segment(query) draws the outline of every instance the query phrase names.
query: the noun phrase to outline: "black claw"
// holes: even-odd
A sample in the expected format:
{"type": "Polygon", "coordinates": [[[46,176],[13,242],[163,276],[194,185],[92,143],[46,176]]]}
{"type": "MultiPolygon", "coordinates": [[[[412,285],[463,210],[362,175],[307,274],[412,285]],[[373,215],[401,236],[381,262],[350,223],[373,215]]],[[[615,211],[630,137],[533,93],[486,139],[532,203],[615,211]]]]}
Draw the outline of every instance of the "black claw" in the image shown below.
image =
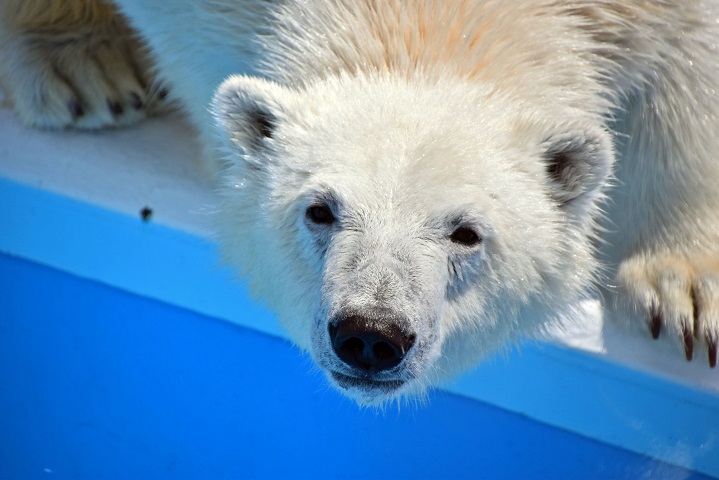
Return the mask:
{"type": "Polygon", "coordinates": [[[716,337],[712,337],[708,336],[707,338],[708,350],[709,364],[710,368],[715,368],[717,363],[717,341],[716,337]]]}
{"type": "Polygon", "coordinates": [[[158,95],[158,96],[160,100],[164,100],[168,95],[169,92],[168,92],[167,88],[163,88],[159,90],[158,95]]]}
{"type": "Polygon", "coordinates": [[[686,321],[683,326],[683,333],[685,354],[687,361],[691,361],[693,356],[693,334],[686,321]]]}
{"type": "Polygon", "coordinates": [[[117,116],[121,115],[124,111],[124,109],[122,105],[118,102],[117,101],[107,100],[107,105],[110,110],[113,114],[113,115],[117,116]]]}
{"type": "Polygon", "coordinates": [[[68,108],[74,120],[75,119],[76,119],[83,116],[85,112],[79,101],[75,100],[71,100],[68,104],[68,108]]]}
{"type": "Polygon", "coordinates": [[[660,333],[661,327],[661,317],[658,311],[654,307],[649,315],[651,316],[650,321],[650,328],[653,339],[658,339],[660,333]]]}
{"type": "Polygon", "coordinates": [[[143,106],[143,102],[141,98],[137,93],[131,91],[130,96],[131,102],[130,102],[132,107],[136,110],[140,110],[143,106]]]}

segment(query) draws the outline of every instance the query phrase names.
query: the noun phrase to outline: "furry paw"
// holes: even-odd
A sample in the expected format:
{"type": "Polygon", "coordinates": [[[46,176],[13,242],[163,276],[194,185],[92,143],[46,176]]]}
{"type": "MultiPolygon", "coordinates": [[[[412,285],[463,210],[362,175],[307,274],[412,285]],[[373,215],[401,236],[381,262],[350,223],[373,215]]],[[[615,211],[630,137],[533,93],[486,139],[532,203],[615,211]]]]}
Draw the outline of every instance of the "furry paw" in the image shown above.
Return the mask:
{"type": "Polygon", "coordinates": [[[717,362],[717,347],[719,335],[719,257],[688,257],[668,255],[657,256],[639,255],[622,262],[617,275],[621,297],[628,306],[638,312],[644,320],[654,338],[659,338],[662,328],[683,347],[687,360],[691,360],[696,348],[707,348],[709,365],[713,368],[717,362]]]}
{"type": "Polygon", "coordinates": [[[149,64],[147,52],[126,25],[117,20],[90,27],[55,30],[51,28],[10,32],[0,36],[6,45],[0,47],[1,61],[0,76],[10,102],[21,121],[30,126],[55,129],[64,128],[96,129],[135,123],[157,107],[166,94],[148,72],[149,64]]]}

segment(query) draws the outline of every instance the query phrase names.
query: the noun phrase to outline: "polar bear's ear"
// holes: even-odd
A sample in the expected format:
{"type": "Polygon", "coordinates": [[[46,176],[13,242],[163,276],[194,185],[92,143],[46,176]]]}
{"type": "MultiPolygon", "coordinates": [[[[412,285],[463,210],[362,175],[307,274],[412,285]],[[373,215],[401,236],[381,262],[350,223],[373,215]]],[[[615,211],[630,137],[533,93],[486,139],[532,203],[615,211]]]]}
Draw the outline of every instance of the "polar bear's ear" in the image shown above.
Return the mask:
{"type": "Polygon", "coordinates": [[[217,123],[234,144],[238,145],[248,154],[257,153],[267,145],[267,140],[272,139],[279,121],[286,116],[288,101],[291,97],[291,92],[281,85],[259,78],[243,76],[232,76],[221,85],[214,97],[211,108],[217,123]]]}
{"type": "Polygon", "coordinates": [[[551,193],[563,209],[569,213],[575,220],[582,222],[592,213],[603,194],[604,188],[608,181],[614,159],[613,147],[608,133],[600,129],[588,129],[550,135],[543,143],[545,167],[550,184],[551,193]]]}

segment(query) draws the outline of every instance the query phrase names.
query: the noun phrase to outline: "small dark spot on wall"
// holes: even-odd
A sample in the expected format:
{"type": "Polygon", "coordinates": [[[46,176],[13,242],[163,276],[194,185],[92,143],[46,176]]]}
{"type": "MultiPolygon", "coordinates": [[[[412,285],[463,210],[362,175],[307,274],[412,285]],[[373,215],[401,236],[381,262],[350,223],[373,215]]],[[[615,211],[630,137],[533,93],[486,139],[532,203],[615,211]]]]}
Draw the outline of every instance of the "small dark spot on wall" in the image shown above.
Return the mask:
{"type": "Polygon", "coordinates": [[[153,214],[153,210],[150,207],[146,206],[140,210],[140,216],[143,222],[148,222],[150,221],[153,214]]]}

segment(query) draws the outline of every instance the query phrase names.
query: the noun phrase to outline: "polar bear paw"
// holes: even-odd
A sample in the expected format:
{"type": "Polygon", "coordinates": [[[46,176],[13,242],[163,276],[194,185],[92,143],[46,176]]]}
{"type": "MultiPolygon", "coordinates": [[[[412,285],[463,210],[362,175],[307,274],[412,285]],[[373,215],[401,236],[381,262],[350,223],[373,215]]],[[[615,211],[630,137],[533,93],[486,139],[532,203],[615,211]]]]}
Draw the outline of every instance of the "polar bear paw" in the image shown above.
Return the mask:
{"type": "Polygon", "coordinates": [[[711,257],[704,256],[690,257],[674,255],[638,255],[622,262],[618,271],[617,278],[620,289],[620,299],[640,314],[655,339],[659,337],[663,329],[676,341],[682,345],[687,359],[691,360],[697,347],[708,350],[708,361],[711,368],[717,365],[717,349],[719,334],[719,256],[711,257]]]}
{"type": "Polygon", "coordinates": [[[95,129],[133,124],[158,107],[167,93],[149,74],[149,60],[140,42],[121,25],[116,28],[92,29],[81,31],[47,31],[16,34],[12,40],[13,45],[5,44],[2,71],[2,82],[13,108],[20,119],[29,126],[54,129],[68,128],[95,129]]]}

